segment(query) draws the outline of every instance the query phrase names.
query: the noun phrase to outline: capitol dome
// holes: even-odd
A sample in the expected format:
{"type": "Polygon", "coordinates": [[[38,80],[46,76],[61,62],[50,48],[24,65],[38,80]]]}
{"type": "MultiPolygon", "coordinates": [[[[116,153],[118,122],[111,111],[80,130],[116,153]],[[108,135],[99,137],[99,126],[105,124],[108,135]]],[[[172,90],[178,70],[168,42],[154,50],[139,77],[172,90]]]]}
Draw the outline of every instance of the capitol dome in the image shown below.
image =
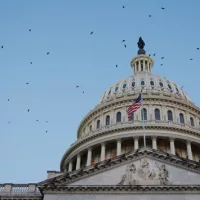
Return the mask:
{"type": "Polygon", "coordinates": [[[155,63],[152,58],[148,56],[143,48],[139,48],[137,56],[132,59],[130,64],[134,73],[130,76],[115,83],[104,92],[97,106],[86,115],[81,122],[78,128],[77,135],[77,141],[73,143],[63,156],[60,167],[62,172],[73,172],[105,162],[106,160],[113,159],[132,151],[145,147],[183,158],[199,162],[200,158],[200,110],[191,100],[181,87],[174,82],[166,79],[167,78],[151,73],[155,63]],[[131,119],[128,121],[127,108],[135,102],[140,93],[143,99],[143,106],[131,115],[131,119]]]}
{"type": "Polygon", "coordinates": [[[163,95],[170,96],[174,98],[185,100],[191,102],[191,100],[188,95],[184,92],[182,88],[174,82],[168,80],[164,77],[157,75],[155,75],[147,71],[142,71],[135,74],[134,75],[121,80],[112,85],[110,88],[105,91],[100,100],[100,104],[105,102],[110,101],[121,96],[128,95],[132,95],[132,94],[140,92],[150,94],[148,93],[153,93],[156,95],[163,95]]]}

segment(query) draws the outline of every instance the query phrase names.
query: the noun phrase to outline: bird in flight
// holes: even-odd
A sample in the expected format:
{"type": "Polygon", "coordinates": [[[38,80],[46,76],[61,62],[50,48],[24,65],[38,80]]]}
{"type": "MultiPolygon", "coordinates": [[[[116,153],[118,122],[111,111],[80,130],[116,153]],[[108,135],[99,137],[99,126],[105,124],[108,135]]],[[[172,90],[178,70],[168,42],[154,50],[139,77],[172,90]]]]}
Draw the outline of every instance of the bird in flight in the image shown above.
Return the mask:
{"type": "Polygon", "coordinates": [[[31,32],[31,29],[29,29],[29,32],[31,32]]]}
{"type": "Polygon", "coordinates": [[[161,59],[164,59],[164,57],[161,57],[161,59]]]}
{"type": "Polygon", "coordinates": [[[79,88],[78,84],[76,87],[77,88],[79,88]]]}
{"type": "Polygon", "coordinates": [[[84,93],[84,92],[85,91],[81,92],[84,93]]]}
{"type": "Polygon", "coordinates": [[[92,35],[93,34],[93,30],[90,34],[92,35]]]}
{"type": "Polygon", "coordinates": [[[7,100],[10,101],[10,99],[7,100]]]}
{"type": "Polygon", "coordinates": [[[197,48],[198,51],[200,48],[197,48]]]}
{"type": "Polygon", "coordinates": [[[46,134],[48,132],[46,129],[46,134]]]}
{"type": "Polygon", "coordinates": [[[51,54],[49,53],[51,52],[47,52],[47,55],[51,54]]]}
{"type": "Polygon", "coordinates": [[[3,46],[2,44],[1,48],[5,47],[3,46]]]}
{"type": "Polygon", "coordinates": [[[148,16],[151,17],[151,15],[148,16]]]}
{"type": "Polygon", "coordinates": [[[39,120],[36,120],[37,123],[39,120]]]}
{"type": "Polygon", "coordinates": [[[31,110],[29,109],[26,111],[29,112],[31,110]]]}
{"type": "Polygon", "coordinates": [[[162,7],[160,8],[163,10],[166,8],[162,7]]]}
{"type": "Polygon", "coordinates": [[[47,123],[48,123],[48,121],[44,121],[47,123]]]}
{"type": "Polygon", "coordinates": [[[125,49],[126,47],[126,45],[124,44],[125,49]]]}
{"type": "Polygon", "coordinates": [[[116,65],[116,69],[118,66],[119,65],[116,65]]]}
{"type": "Polygon", "coordinates": [[[149,58],[151,55],[152,54],[149,54],[149,58]]]}
{"type": "Polygon", "coordinates": [[[155,53],[152,55],[155,56],[157,54],[155,53]]]}
{"type": "Polygon", "coordinates": [[[160,66],[163,66],[163,64],[160,64],[160,66]]]}
{"type": "Polygon", "coordinates": [[[32,62],[29,63],[32,64],[32,62]]]}
{"type": "Polygon", "coordinates": [[[191,57],[190,60],[193,60],[191,57]]]}
{"type": "Polygon", "coordinates": [[[125,40],[122,40],[122,42],[125,42],[125,40]]]}
{"type": "Polygon", "coordinates": [[[27,86],[29,83],[30,82],[26,82],[27,86]]]}
{"type": "Polygon", "coordinates": [[[10,124],[10,120],[8,123],[10,124]]]}
{"type": "Polygon", "coordinates": [[[122,6],[122,8],[125,8],[125,6],[122,6]]]}

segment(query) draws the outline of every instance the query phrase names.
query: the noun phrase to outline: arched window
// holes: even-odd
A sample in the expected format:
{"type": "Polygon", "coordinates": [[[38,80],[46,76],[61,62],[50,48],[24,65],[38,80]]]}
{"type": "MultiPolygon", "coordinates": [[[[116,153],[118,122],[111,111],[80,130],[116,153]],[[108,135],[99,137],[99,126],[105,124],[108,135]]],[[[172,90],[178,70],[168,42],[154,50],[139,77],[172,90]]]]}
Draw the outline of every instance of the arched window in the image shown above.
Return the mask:
{"type": "Polygon", "coordinates": [[[147,110],[148,109],[144,108],[141,110],[141,114],[142,120],[147,120],[147,110]]]}
{"type": "Polygon", "coordinates": [[[101,128],[100,127],[100,120],[97,120],[97,129],[101,128]]]}
{"type": "Polygon", "coordinates": [[[168,110],[167,115],[168,115],[168,119],[169,121],[173,121],[173,115],[171,110],[168,110]]]}
{"type": "Polygon", "coordinates": [[[127,88],[126,87],[126,83],[123,84],[123,89],[127,88]]]}
{"type": "Polygon", "coordinates": [[[116,118],[116,122],[121,122],[121,112],[117,112],[116,118]]]}
{"type": "Polygon", "coordinates": [[[184,116],[181,112],[179,115],[180,121],[180,123],[184,124],[184,116]]]}
{"type": "Polygon", "coordinates": [[[163,87],[163,83],[161,82],[159,82],[160,87],[163,87]]]}
{"type": "Polygon", "coordinates": [[[150,83],[151,86],[154,86],[154,81],[151,80],[150,83]]]}
{"type": "Polygon", "coordinates": [[[106,126],[110,125],[110,116],[108,114],[106,117],[106,126]]]}
{"type": "Polygon", "coordinates": [[[134,119],[134,113],[132,113],[130,117],[130,121],[133,121],[134,119]]]}
{"type": "Polygon", "coordinates": [[[190,125],[193,126],[194,126],[194,120],[191,116],[190,118],[190,125]]]}
{"type": "Polygon", "coordinates": [[[142,80],[141,82],[141,86],[144,86],[145,84],[146,83],[142,80]]]}
{"type": "Polygon", "coordinates": [[[171,91],[172,89],[172,88],[170,84],[168,84],[168,87],[171,91]]]}
{"type": "Polygon", "coordinates": [[[91,132],[92,130],[92,126],[91,124],[89,129],[90,129],[91,132]]]}
{"type": "Polygon", "coordinates": [[[157,107],[154,112],[155,112],[155,120],[160,120],[160,111],[157,107]]]}

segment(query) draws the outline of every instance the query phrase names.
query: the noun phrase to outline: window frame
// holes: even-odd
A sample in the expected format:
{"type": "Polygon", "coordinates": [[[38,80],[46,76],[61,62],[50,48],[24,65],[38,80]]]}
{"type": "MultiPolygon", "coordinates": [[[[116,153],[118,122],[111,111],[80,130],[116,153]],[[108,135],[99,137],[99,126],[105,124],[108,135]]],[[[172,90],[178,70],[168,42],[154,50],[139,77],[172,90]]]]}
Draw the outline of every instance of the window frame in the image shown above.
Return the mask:
{"type": "Polygon", "coordinates": [[[160,113],[160,109],[156,108],[154,111],[154,114],[155,120],[160,121],[161,120],[160,113]],[[159,111],[158,112],[158,113],[155,112],[159,111]],[[157,119],[157,117],[158,117],[158,118],[157,119]]]}
{"type": "Polygon", "coordinates": [[[116,121],[117,123],[122,121],[122,115],[120,111],[119,110],[116,114],[116,121]]]}
{"type": "Polygon", "coordinates": [[[181,124],[185,124],[184,114],[183,113],[179,113],[179,119],[181,124]]]}
{"type": "Polygon", "coordinates": [[[110,115],[106,115],[106,121],[105,122],[106,126],[109,126],[110,124],[110,115]]]}
{"type": "Polygon", "coordinates": [[[147,110],[148,109],[145,108],[141,109],[141,119],[145,121],[146,119],[147,121],[147,110]],[[145,111],[145,112],[144,113],[144,111],[145,111]]]}
{"type": "Polygon", "coordinates": [[[167,113],[167,117],[168,121],[173,121],[173,112],[170,110],[168,110],[167,113]],[[171,119],[169,119],[169,116],[171,116],[171,119]],[[168,114],[171,113],[171,115],[168,114]]]}

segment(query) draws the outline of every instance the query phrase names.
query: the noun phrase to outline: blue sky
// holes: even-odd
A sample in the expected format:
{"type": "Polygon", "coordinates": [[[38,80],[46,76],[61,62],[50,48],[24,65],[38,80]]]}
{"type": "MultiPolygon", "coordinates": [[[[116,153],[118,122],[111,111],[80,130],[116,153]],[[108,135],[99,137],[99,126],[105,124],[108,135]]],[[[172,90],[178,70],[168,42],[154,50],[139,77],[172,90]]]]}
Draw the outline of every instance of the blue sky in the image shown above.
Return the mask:
{"type": "Polygon", "coordinates": [[[0,45],[5,47],[0,49],[0,142],[1,162],[0,179],[1,183],[13,182],[18,183],[38,182],[46,179],[46,170],[59,170],[60,161],[63,154],[76,139],[77,128],[82,118],[97,104],[102,93],[113,83],[132,74],[132,70],[130,66],[130,61],[137,53],[137,43],[139,36],[142,36],[146,44],[145,48],[147,52],[156,52],[153,73],[158,74],[176,82],[184,88],[196,105],[200,106],[199,79],[200,68],[199,63],[200,52],[195,49],[200,46],[200,28],[199,24],[200,16],[199,8],[200,4],[199,0],[188,1],[184,0],[167,1],[161,0],[145,0],[141,1],[135,0],[126,0],[120,1],[112,0],[106,1],[82,0],[42,0],[29,1],[23,0],[0,0],[0,45]],[[127,47],[125,50],[122,42],[125,38],[127,47]],[[159,66],[164,55],[163,66],[159,66]],[[91,31],[95,31],[93,35],[89,35],[91,31]],[[76,85],[81,85],[77,90],[76,85]],[[114,68],[117,63],[118,69],[114,68]],[[165,6],[165,10],[160,9],[165,6]],[[147,15],[152,15],[151,19],[147,15]],[[125,9],[121,8],[124,4],[125,9]],[[51,54],[46,55],[47,51],[51,54]]]}

